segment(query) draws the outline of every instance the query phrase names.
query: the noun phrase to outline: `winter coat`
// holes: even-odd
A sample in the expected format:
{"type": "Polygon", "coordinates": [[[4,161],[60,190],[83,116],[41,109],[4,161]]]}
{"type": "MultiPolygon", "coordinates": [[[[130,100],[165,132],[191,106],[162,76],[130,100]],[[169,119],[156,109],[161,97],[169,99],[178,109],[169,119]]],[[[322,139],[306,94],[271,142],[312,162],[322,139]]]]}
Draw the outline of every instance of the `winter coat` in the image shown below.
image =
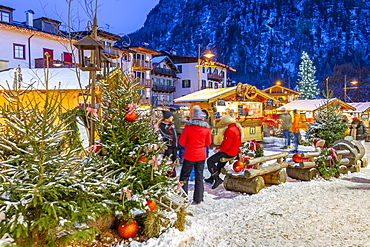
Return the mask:
{"type": "Polygon", "coordinates": [[[165,141],[167,146],[172,148],[177,147],[177,135],[174,124],[170,122],[165,122],[167,121],[162,120],[159,126],[159,132],[162,137],[162,141],[163,139],[164,143],[165,141]]]}
{"type": "Polygon", "coordinates": [[[290,131],[294,133],[300,133],[299,128],[300,130],[301,118],[299,113],[295,113],[297,114],[294,114],[294,119],[292,123],[292,127],[291,127],[290,131]]]}
{"type": "Polygon", "coordinates": [[[230,156],[237,156],[238,154],[241,143],[242,136],[242,132],[241,128],[234,123],[228,126],[224,133],[224,137],[220,147],[218,148],[219,152],[223,152],[230,156]]]}
{"type": "Polygon", "coordinates": [[[368,134],[368,130],[367,128],[362,121],[361,122],[360,121],[358,125],[357,123],[356,130],[356,140],[365,140],[368,134]]]}
{"type": "Polygon", "coordinates": [[[197,119],[193,119],[186,124],[181,135],[179,139],[179,144],[185,147],[184,158],[189,161],[202,161],[207,158],[205,148],[210,145],[212,141],[210,128],[209,124],[201,120],[197,119]]]}
{"type": "Polygon", "coordinates": [[[284,130],[289,130],[291,128],[292,124],[292,119],[291,115],[287,112],[284,112],[280,117],[280,118],[282,121],[281,128],[284,130]]]}

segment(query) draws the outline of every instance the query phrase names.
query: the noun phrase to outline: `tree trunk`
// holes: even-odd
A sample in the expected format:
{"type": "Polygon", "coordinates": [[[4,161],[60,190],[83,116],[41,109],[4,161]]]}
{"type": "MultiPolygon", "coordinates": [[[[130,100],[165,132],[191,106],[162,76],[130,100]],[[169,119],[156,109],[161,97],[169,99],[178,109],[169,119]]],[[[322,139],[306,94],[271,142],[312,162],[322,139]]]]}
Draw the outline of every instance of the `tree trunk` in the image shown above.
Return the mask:
{"type": "Polygon", "coordinates": [[[286,171],[283,169],[280,170],[275,172],[274,172],[263,175],[262,176],[264,180],[265,184],[273,184],[277,185],[286,182],[286,171]]]}
{"type": "Polygon", "coordinates": [[[305,181],[309,181],[313,178],[318,176],[319,175],[319,171],[315,168],[306,168],[308,169],[298,167],[288,166],[286,170],[288,176],[292,178],[301,180],[305,181]]]}
{"type": "Polygon", "coordinates": [[[224,186],[226,190],[236,191],[239,192],[251,194],[257,194],[261,189],[265,187],[265,183],[263,178],[262,176],[258,176],[250,179],[248,179],[242,176],[234,176],[230,174],[227,174],[224,181],[224,186]]]}

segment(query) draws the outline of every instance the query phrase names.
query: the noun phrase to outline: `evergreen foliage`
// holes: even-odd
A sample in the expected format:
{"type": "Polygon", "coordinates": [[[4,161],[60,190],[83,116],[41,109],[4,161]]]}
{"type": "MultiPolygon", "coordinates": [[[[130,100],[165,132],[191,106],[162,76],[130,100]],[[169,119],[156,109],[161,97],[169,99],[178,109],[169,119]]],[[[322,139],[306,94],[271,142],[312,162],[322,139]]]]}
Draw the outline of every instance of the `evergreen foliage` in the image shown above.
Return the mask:
{"type": "Polygon", "coordinates": [[[317,86],[317,81],[315,78],[315,74],[316,70],[314,66],[313,67],[313,63],[306,52],[302,52],[302,61],[299,67],[299,75],[302,79],[299,79],[297,83],[299,95],[298,96],[299,99],[316,99],[319,93],[318,84],[317,86]]]}
{"type": "Polygon", "coordinates": [[[345,132],[348,128],[348,123],[344,121],[344,118],[340,110],[340,106],[338,102],[336,102],[332,99],[327,99],[326,102],[316,113],[313,124],[310,124],[306,133],[306,139],[311,142],[316,138],[319,138],[325,140],[325,146],[330,147],[335,141],[343,139],[345,136],[345,132]]]}
{"type": "Polygon", "coordinates": [[[103,193],[109,183],[108,179],[109,175],[106,167],[102,167],[100,163],[87,162],[81,155],[81,148],[75,149],[68,145],[69,141],[67,137],[70,133],[67,128],[66,121],[59,118],[59,101],[46,90],[44,102],[36,102],[27,91],[4,91],[8,103],[0,107],[0,112],[5,123],[0,132],[1,161],[0,182],[0,212],[5,213],[5,219],[0,222],[0,237],[9,232],[19,246],[55,246],[57,240],[61,246],[75,239],[87,242],[95,238],[96,231],[93,227],[89,227],[89,223],[108,210],[105,203],[103,193]]]}
{"type": "Polygon", "coordinates": [[[175,188],[177,184],[177,180],[168,176],[168,173],[172,167],[166,164],[167,159],[160,159],[159,154],[163,153],[164,143],[158,139],[158,135],[154,130],[155,124],[158,120],[153,108],[138,107],[141,96],[140,91],[142,89],[139,83],[135,82],[134,78],[130,78],[118,70],[106,80],[99,83],[101,91],[102,115],[102,119],[94,118],[104,155],[101,161],[109,164],[110,169],[115,170],[121,170],[113,178],[118,186],[111,186],[107,196],[112,201],[116,201],[113,206],[117,216],[123,220],[133,218],[135,213],[143,213],[147,207],[147,200],[158,200],[162,195],[175,188]],[[138,116],[136,120],[132,122],[126,121],[126,114],[132,111],[138,116]]]}

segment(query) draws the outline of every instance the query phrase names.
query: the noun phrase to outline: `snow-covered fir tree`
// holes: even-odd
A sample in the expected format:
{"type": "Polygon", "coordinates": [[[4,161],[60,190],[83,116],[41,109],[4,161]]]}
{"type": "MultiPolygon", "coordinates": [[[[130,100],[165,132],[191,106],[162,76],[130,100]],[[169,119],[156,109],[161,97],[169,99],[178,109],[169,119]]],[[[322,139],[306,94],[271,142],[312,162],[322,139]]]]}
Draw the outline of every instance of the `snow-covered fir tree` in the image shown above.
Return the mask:
{"type": "Polygon", "coordinates": [[[299,94],[298,97],[300,99],[316,99],[316,98],[319,93],[318,85],[317,84],[317,80],[315,79],[315,75],[316,69],[314,65],[313,67],[313,63],[306,52],[302,52],[302,61],[299,67],[299,75],[302,79],[298,79],[297,85],[299,94]]]}

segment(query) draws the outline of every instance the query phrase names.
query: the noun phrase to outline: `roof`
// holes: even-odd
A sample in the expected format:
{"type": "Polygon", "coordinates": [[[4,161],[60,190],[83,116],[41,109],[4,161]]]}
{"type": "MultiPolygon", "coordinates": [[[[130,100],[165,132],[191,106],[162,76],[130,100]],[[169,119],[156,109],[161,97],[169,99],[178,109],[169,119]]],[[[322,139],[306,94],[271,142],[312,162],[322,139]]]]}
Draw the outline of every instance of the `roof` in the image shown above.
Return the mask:
{"type": "Polygon", "coordinates": [[[177,73],[181,73],[180,72],[177,68],[173,61],[172,61],[170,57],[166,56],[157,56],[152,58],[152,62],[155,68],[156,66],[156,65],[161,63],[162,62],[166,62],[167,67],[168,66],[177,73]]]}
{"type": "MultiPolygon", "coordinates": [[[[120,36],[112,33],[101,30],[97,30],[97,36],[99,36],[108,39],[116,41],[118,41],[122,39],[120,36]]],[[[92,34],[92,31],[78,31],[80,32],[76,32],[72,33],[75,35],[84,36],[82,37],[87,36],[92,34]]]]}
{"type": "Polygon", "coordinates": [[[132,50],[146,53],[154,55],[159,55],[162,54],[158,52],[153,50],[142,47],[128,47],[132,50]]]}
{"type": "MultiPolygon", "coordinates": [[[[215,101],[220,98],[225,98],[232,95],[236,94],[236,86],[232,87],[213,89],[205,89],[186,95],[176,99],[174,99],[174,103],[180,103],[199,102],[206,101],[211,103],[215,101]]],[[[264,99],[278,101],[272,97],[267,94],[264,93],[257,89],[257,95],[264,98],[264,99]]]]}
{"type": "MultiPolygon", "coordinates": [[[[58,88],[64,90],[72,90],[81,89],[81,88],[77,80],[76,71],[75,69],[67,68],[49,68],[49,89],[58,88]],[[60,88],[59,87],[59,82],[61,83],[60,88]]],[[[45,80],[44,69],[31,69],[21,68],[21,73],[23,77],[23,80],[21,84],[21,89],[24,89],[31,85],[30,90],[45,90],[45,80]]],[[[8,90],[7,81],[10,87],[12,87],[14,80],[14,75],[15,69],[9,69],[11,70],[1,71],[0,74],[0,85],[8,90]]],[[[77,70],[80,72],[80,76],[82,89],[85,89],[89,83],[89,72],[85,71],[77,70]]]]}
{"type": "Polygon", "coordinates": [[[370,102],[358,102],[354,103],[350,103],[348,104],[356,108],[355,110],[350,110],[345,112],[354,113],[360,113],[365,112],[369,110],[370,110],[370,102]]]}
{"type": "MultiPolygon", "coordinates": [[[[182,63],[198,63],[198,57],[184,56],[173,55],[169,55],[175,64],[182,63]]],[[[214,65],[230,70],[234,72],[237,70],[233,68],[224,64],[217,62],[212,60],[213,63],[214,61],[214,65]]],[[[203,58],[202,58],[201,59],[205,61],[207,60],[203,58]]]]}
{"type": "Polygon", "coordinates": [[[329,102],[331,103],[335,102],[339,102],[342,110],[354,110],[356,109],[352,106],[336,98],[331,98],[333,99],[323,99],[303,100],[295,100],[280,107],[276,109],[280,110],[284,109],[288,111],[290,111],[296,109],[302,111],[315,111],[317,110],[324,105],[325,105],[329,102]]]}
{"type": "MultiPolygon", "coordinates": [[[[267,91],[269,91],[272,90],[276,88],[280,88],[279,89],[287,91],[293,94],[298,94],[300,93],[296,91],[282,86],[280,85],[276,85],[272,86],[268,88],[261,90],[264,92],[269,94],[271,93],[267,91]]],[[[273,93],[275,92],[270,92],[272,93],[273,93]]]]}

